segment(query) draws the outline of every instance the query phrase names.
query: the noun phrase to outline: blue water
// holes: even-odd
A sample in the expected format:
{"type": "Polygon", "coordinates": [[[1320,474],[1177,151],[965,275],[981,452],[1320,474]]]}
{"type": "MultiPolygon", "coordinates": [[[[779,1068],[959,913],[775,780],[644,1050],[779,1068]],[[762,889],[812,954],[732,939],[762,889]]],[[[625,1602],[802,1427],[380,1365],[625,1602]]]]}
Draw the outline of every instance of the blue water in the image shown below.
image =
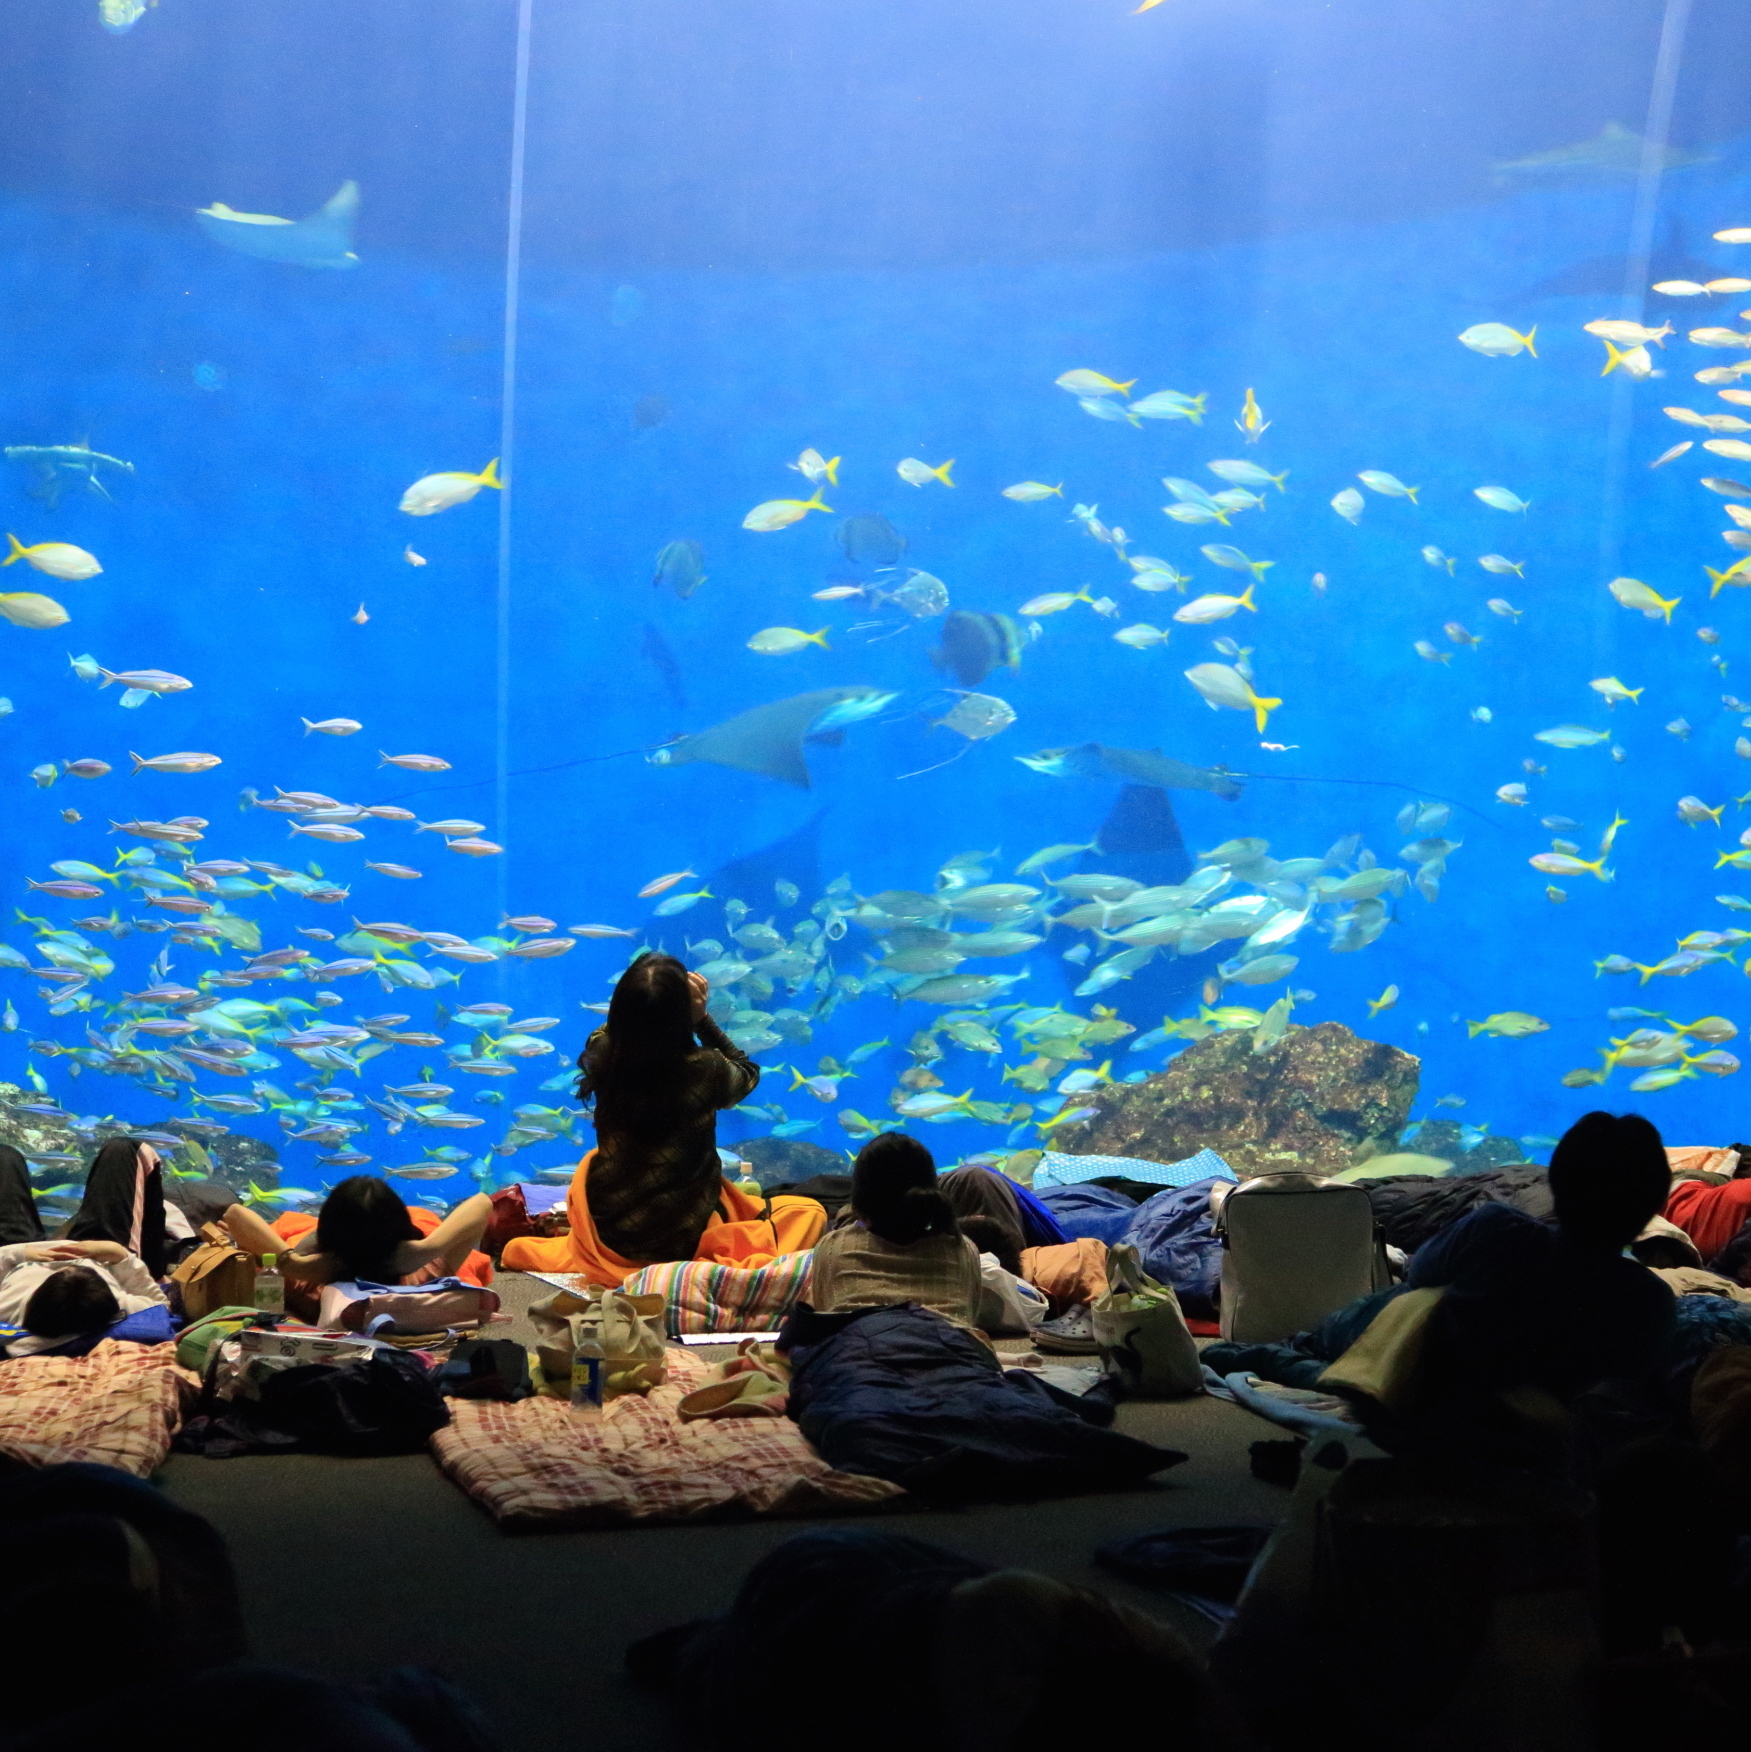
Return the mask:
{"type": "MultiPolygon", "coordinates": [[[[1296,1023],[1335,1019],[1421,1056],[1423,1113],[1537,1138],[1601,1102],[1648,1112],[1676,1143],[1730,1137],[1737,1080],[1700,1074],[1662,1091],[1562,1086],[1630,1028],[1608,1006],[1751,1023],[1738,954],[1683,979],[1598,976],[1609,954],[1655,964],[1687,933],[1741,924],[1714,896],[1751,892],[1751,874],[1714,868],[1751,820],[1736,689],[1751,697],[1743,596],[1707,586],[1737,556],[1703,473],[1747,478],[1751,465],[1693,451],[1650,473],[1681,429],[1664,406],[1731,411],[1691,373],[1745,356],[1687,344],[1689,327],[1740,324],[1741,297],[1644,300],[1678,327],[1652,382],[1599,375],[1605,351],[1581,324],[1645,307],[1615,291],[1540,296],[1546,281],[1630,247],[1636,178],[1491,179],[1489,164],[1646,122],[1659,8],[1630,8],[1550,98],[1524,58],[1581,30],[1574,7],[1415,28],[1381,49],[1363,9],[991,8],[948,27],[901,6],[828,32],[791,7],[761,24],[710,7],[660,41],[615,7],[582,21],[535,7],[513,420],[505,421],[508,170],[515,8],[388,6],[323,15],[361,57],[417,35],[422,47],[381,90],[290,22],[168,0],[115,38],[80,6],[31,9],[33,133],[0,200],[9,356],[0,402],[6,444],[88,441],[137,470],[46,509],[14,466],[2,486],[7,529],[95,552],[103,575],[67,584],[15,565],[0,583],[53,595],[73,619],[52,632],[0,626],[8,945],[98,914],[165,924],[126,888],[95,901],[35,895],[56,859],[115,866],[114,820],[207,817],[197,856],[317,867],[347,898],[232,897],[268,948],[345,952],[295,933],[386,920],[508,945],[507,915],[620,926],[675,952],[727,934],[722,891],[671,919],[635,894],[660,872],[703,873],[791,840],[745,900],[789,935],[842,875],[854,896],[933,888],[947,859],[978,849],[994,882],[1043,845],[1094,838],[1118,786],[1038,775],[1013,757],[1091,740],[1254,774],[1240,800],[1170,793],[1189,850],[1256,835],[1277,859],[1321,856],[1348,834],[1405,873],[1401,808],[1445,800],[1454,850],[1434,905],[1407,891],[1371,947],[1333,955],[1328,905],[1292,944],[1288,978],[1224,996],[1260,1010],[1293,989],[1296,1023]],[[958,609],[1008,614],[1048,590],[1111,595],[1120,612],[1044,614],[1019,664],[978,684],[1017,716],[987,744],[930,725],[954,703],[928,657],[942,626],[811,594],[852,577],[834,532],[847,514],[887,516],[958,609]],[[811,791],[713,765],[653,766],[648,751],[768,700],[853,683],[898,696],[878,717],[808,751],[811,791]],[[302,218],[354,175],[363,186],[355,271],[305,270],[226,252],[192,223],[206,201],[302,218]],[[286,817],[239,805],[246,786],[479,820],[502,855],[465,859],[411,824],[365,821],[356,845],[293,838],[286,817]],[[1160,481],[1238,456],[1288,478],[1226,529],[1170,522],[1160,481]],[[1076,367],[1209,398],[1204,423],[1095,421],[1052,380],[1076,367]],[[1214,540],[1272,563],[1248,612],[1133,651],[1111,635],[1245,582],[1199,555],[1214,540]],[[1258,692],[1284,700],[1261,739],[1249,714],[1208,709],[1181,675],[1226,636],[1249,648],[1258,692]],[[771,534],[741,528],[752,505],[810,491],[786,465],[808,445],[843,459],[824,514],[771,534]],[[1146,594],[1070,514],[1079,502],[1194,578],[1188,595],[1146,594]],[[509,487],[426,519],[396,510],[412,480],[504,456],[509,487]],[[129,711],[67,666],[86,651],[110,669],[165,668],[195,685],[129,711]],[[1588,860],[1617,813],[1612,883],[1531,870],[1559,815],[1588,860]],[[703,543],[707,581],[688,601],[650,584],[656,550],[676,537],[703,543]],[[1537,329],[1537,357],[1481,358],[1454,337],[1484,320],[1537,329]],[[1417,502],[1371,494],[1355,528],[1328,505],[1365,468],[1418,487],[1417,502]],[[1626,574],[1681,602],[1669,627],[1619,608],[1604,586],[1626,574]],[[217,753],[211,773],[128,777],[128,751],[217,753]],[[745,642],[767,627],[825,628],[829,649],[760,657],[745,642]],[[1527,1039],[1469,1038],[1465,1023],[1516,1010],[1550,1025],[1527,1039]],[[1561,752],[1531,738],[1565,722],[1609,731],[1614,744],[1561,752]],[[31,768],[89,756],[116,770],[37,786],[31,768]],[[953,488],[899,479],[902,457],[954,461],[953,488]],[[1254,446],[1233,426],[1250,387],[1271,424],[1254,446]],[[436,776],[378,766],[378,750],[445,758],[436,776]],[[1609,675],[1646,692],[1608,712],[1587,681],[1609,675]],[[1000,488],[1063,481],[1064,498],[1017,505],[1000,488]],[[1720,827],[1677,819],[1685,795],[1725,806],[1720,827]],[[357,736],[304,736],[300,719],[358,718],[357,736]],[[1478,502],[1487,483],[1531,501],[1523,517],[1478,502]],[[1524,563],[1524,580],[1479,569],[1491,551],[1524,563]],[[418,882],[370,872],[366,858],[420,868],[418,882]],[[803,886],[788,909],[770,891],[773,870],[803,886]]],[[[220,996],[342,1003],[284,1015],[288,1025],[400,1014],[462,1051],[479,1032],[439,1017],[473,1000],[559,1021],[510,1077],[446,1074],[446,1049],[399,1046],[352,1069],[311,1067],[253,1022],[263,1079],[291,1098],[439,1079],[480,1127],[390,1131],[369,1106],[336,1107],[376,1169],[409,1165],[436,1144],[470,1152],[439,1194],[564,1166],[569,1139],[493,1155],[518,1104],[569,1105],[549,1083],[573,1058],[634,943],[583,939],[558,959],[469,966],[378,943],[376,953],[460,978],[435,990],[286,978],[220,996]]],[[[161,952],[182,985],[242,964],[236,949],[83,931],[116,967],[52,1016],[30,974],[0,972],[19,1026],[0,1035],[0,1078],[38,1076],[69,1111],[151,1124],[208,1113],[189,1094],[249,1094],[252,1077],[107,1075],[103,1064],[161,952]]],[[[969,1008],[810,989],[757,1005],[811,1011],[810,1036],[763,1052],[764,1088],[809,1141],[845,1148],[844,1107],[884,1122],[911,1036],[969,1008]],[[887,1036],[828,1105],[788,1075],[887,1036]]],[[[1658,179],[1652,232],[1727,275],[1751,259],[1710,234],[1751,220],[1751,119],[1717,83],[1745,33],[1714,7],[1695,10],[1671,139],[1711,160],[1658,179]]],[[[1030,954],[958,969],[1027,977],[992,1003],[1113,1007],[1140,1033],[1189,1017],[1231,943],[1077,999],[1062,927],[1030,954]]],[[[1006,1028],[1001,1062],[940,1037],[945,1088],[1051,1115],[1063,1099],[998,1081],[1028,1056],[1006,1028]]],[[[287,1180],[313,1187],[338,1176],[265,1111],[224,1121],[277,1144],[287,1180]]],[[[943,1160],[1039,1135],[962,1117],[924,1132],[943,1160]]],[[[827,950],[834,974],[866,979],[879,939],[855,925],[827,950]]],[[[1158,1069],[1174,1049],[1117,1044],[1112,1074],[1158,1069]]],[[[764,1136],[772,1118],[734,1113],[722,1141],[764,1136]]]]}

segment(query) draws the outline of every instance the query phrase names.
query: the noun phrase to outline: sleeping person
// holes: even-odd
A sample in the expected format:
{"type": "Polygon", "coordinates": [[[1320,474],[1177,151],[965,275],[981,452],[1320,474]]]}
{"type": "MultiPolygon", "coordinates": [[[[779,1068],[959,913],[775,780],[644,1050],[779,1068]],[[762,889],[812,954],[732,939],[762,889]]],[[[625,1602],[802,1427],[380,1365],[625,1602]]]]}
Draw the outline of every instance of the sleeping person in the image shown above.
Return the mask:
{"type": "Polygon", "coordinates": [[[166,1295],[139,1257],[118,1242],[62,1240],[24,1243],[0,1247],[0,1325],[23,1328],[25,1335],[6,1345],[6,1356],[25,1357],[103,1332],[128,1315],[166,1304],[166,1295]]]}
{"type": "Polygon", "coordinates": [[[0,1325],[23,1328],[26,1333],[5,1348],[10,1357],[30,1355],[103,1332],[123,1318],[167,1303],[155,1273],[163,1266],[165,1231],[159,1160],[151,1146],[130,1138],[110,1138],[100,1147],[88,1171],[83,1200],[66,1239],[48,1240],[37,1208],[24,1156],[10,1145],[0,1145],[0,1325]]]}

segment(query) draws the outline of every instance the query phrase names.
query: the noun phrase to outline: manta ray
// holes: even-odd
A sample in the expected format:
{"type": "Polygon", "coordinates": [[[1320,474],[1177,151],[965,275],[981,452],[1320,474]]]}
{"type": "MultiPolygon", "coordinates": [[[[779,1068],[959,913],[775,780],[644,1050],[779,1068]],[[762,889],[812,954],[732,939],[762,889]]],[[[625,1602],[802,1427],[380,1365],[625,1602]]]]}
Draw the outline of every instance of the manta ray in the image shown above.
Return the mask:
{"type": "Polygon", "coordinates": [[[1117,781],[1128,786],[1204,790],[1231,801],[1242,795],[1241,777],[1220,768],[1201,768],[1163,755],[1160,749],[1127,749],[1091,742],[1071,747],[1043,750],[1036,754],[1015,757],[1033,770],[1048,776],[1117,781]]]}
{"type": "Polygon", "coordinates": [[[52,510],[57,507],[70,480],[82,480],[89,489],[109,501],[110,495],[98,477],[98,469],[105,466],[130,475],[134,472],[134,464],[89,449],[89,443],[39,446],[25,445],[4,447],[6,460],[25,466],[33,475],[33,484],[25,490],[52,510]]]}
{"type": "Polygon", "coordinates": [[[340,269],[356,267],[359,258],[352,251],[352,231],[359,204],[358,183],[348,180],[322,208],[303,220],[293,221],[276,216],[238,212],[220,201],[195,212],[197,222],[208,236],[229,249],[261,259],[313,268],[340,269]]]}
{"type": "Polygon", "coordinates": [[[843,727],[880,711],[895,695],[870,686],[848,686],[813,691],[752,708],[719,724],[657,748],[648,757],[651,763],[664,766],[708,762],[777,779],[804,789],[813,788],[804,750],[805,740],[832,740],[843,727]]]}
{"type": "MultiPolygon", "coordinates": [[[[1646,140],[1617,122],[1609,122],[1591,139],[1497,163],[1492,167],[1499,182],[1580,179],[1608,179],[1641,175],[1646,140]]],[[[1665,172],[1715,160],[1719,154],[1664,145],[1655,148],[1654,169],[1665,172]]]]}

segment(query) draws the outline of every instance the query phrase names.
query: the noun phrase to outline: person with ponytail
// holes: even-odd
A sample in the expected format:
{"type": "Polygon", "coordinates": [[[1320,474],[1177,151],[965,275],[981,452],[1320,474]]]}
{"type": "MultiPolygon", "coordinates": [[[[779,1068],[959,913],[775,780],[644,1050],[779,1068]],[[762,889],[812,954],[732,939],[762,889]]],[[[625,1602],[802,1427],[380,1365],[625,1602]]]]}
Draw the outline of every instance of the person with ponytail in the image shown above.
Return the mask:
{"type": "Polygon", "coordinates": [[[924,1145],[902,1132],[887,1132],[867,1142],[855,1161],[850,1209],[854,1220],[828,1233],[816,1247],[807,1301],[820,1314],[915,1302],[959,1326],[976,1328],[981,1292],[981,1269],[977,1245],[963,1233],[948,1200],[938,1188],[934,1159],[924,1145]]]}
{"type": "Polygon", "coordinates": [[[825,1226],[826,1210],[813,1199],[781,1195],[768,1200],[724,1180],[714,1131],[716,1111],[745,1101],[759,1083],[759,1070],[708,1014],[709,983],[672,956],[647,951],[634,960],[615,986],[605,1026],[592,1034],[579,1058],[578,1099],[593,1104],[597,1143],[578,1166],[567,1197],[569,1233],[553,1238],[519,1237],[507,1243],[501,1261],[509,1269],[583,1274],[593,1283],[616,1286],[646,1265],[696,1259],[751,1268],[812,1247],[825,1226]]]}

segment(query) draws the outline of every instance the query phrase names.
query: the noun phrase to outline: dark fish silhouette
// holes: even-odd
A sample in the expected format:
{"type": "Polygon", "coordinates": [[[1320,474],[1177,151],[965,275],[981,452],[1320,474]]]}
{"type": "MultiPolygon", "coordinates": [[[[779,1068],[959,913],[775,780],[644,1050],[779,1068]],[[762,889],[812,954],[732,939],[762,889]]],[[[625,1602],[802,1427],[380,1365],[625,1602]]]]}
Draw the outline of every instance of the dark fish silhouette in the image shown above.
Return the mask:
{"type": "Polygon", "coordinates": [[[964,688],[976,688],[995,667],[1018,668],[1025,640],[1018,623],[1007,615],[955,610],[944,622],[939,646],[931,652],[931,660],[938,669],[952,674],[964,688]]]}
{"type": "Polygon", "coordinates": [[[132,475],[134,464],[90,450],[88,443],[46,446],[7,446],[4,451],[6,459],[26,467],[32,475],[32,483],[24,490],[51,510],[56,508],[71,482],[80,481],[89,489],[109,501],[110,495],[99,477],[98,468],[106,467],[132,475]]]}
{"type": "Polygon", "coordinates": [[[1726,271],[1687,253],[1681,221],[1675,216],[1668,218],[1662,238],[1647,260],[1645,275],[1640,272],[1642,264],[1625,254],[1598,256],[1580,261],[1541,282],[1524,295],[1529,298],[1576,295],[1602,296],[1644,292],[1655,281],[1686,279],[1704,283],[1726,271]],[[1632,275],[1643,283],[1629,284],[1632,275]]]}
{"type": "Polygon", "coordinates": [[[775,882],[788,880],[806,895],[815,895],[820,890],[819,837],[821,824],[827,811],[825,805],[792,834],[715,868],[707,876],[704,883],[718,899],[739,898],[757,907],[770,908],[775,882]]]}
{"type": "MultiPolygon", "coordinates": [[[[1648,155],[1648,141],[1616,122],[1609,122],[1594,136],[1580,142],[1493,164],[1497,181],[1544,182],[1613,181],[1641,176],[1648,155]]],[[[1668,145],[1653,146],[1653,167],[1658,174],[1716,160],[1719,154],[1668,145]]]]}
{"type": "Polygon", "coordinates": [[[643,654],[660,676],[674,704],[680,709],[686,710],[688,703],[681,667],[673,651],[659,629],[653,623],[647,622],[643,626],[643,654]]]}
{"type": "MultiPolygon", "coordinates": [[[[1076,869],[1126,877],[1148,886],[1183,884],[1194,867],[1167,790],[1144,784],[1124,784],[1093,840],[1097,848],[1079,858],[1076,869]]],[[[1153,1028],[1163,1015],[1175,1013],[1198,989],[1217,956],[1215,951],[1196,956],[1160,955],[1100,996],[1100,1002],[1110,1005],[1140,1029],[1153,1028]]],[[[1065,985],[1072,989],[1085,977],[1086,967],[1061,962],[1065,985]]]]}
{"type": "Polygon", "coordinates": [[[907,551],[907,540],[886,517],[877,514],[847,516],[838,526],[835,533],[836,539],[847,559],[855,563],[869,563],[879,566],[895,566],[907,551]]]}
{"type": "Polygon", "coordinates": [[[690,538],[669,541],[657,554],[652,582],[653,587],[667,585],[684,600],[696,592],[705,579],[702,567],[704,549],[702,544],[690,538]]]}

